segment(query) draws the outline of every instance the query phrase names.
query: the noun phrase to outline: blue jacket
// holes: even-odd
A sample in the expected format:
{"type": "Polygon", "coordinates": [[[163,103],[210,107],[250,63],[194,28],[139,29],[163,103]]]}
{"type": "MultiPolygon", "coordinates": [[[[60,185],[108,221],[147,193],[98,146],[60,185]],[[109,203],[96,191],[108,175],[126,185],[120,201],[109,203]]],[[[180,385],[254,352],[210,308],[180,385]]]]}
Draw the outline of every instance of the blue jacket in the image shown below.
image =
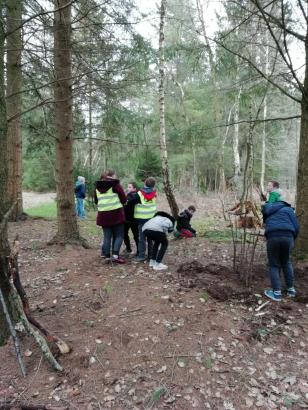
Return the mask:
{"type": "Polygon", "coordinates": [[[294,211],[292,207],[288,203],[283,201],[273,203],[265,204],[262,209],[263,217],[264,222],[266,226],[265,231],[265,235],[267,238],[275,236],[292,236],[296,238],[299,232],[299,224],[294,211]]]}
{"type": "Polygon", "coordinates": [[[86,197],[86,193],[85,184],[83,184],[78,181],[77,180],[75,187],[75,194],[76,198],[84,199],[86,197]]]}

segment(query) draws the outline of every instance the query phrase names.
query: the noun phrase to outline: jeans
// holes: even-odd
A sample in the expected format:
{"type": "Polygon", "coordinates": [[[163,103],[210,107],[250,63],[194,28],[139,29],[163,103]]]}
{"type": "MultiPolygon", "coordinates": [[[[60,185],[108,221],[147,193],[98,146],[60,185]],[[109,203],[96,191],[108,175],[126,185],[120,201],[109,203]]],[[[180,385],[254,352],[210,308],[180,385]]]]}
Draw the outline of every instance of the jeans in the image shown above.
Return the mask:
{"type": "Polygon", "coordinates": [[[111,244],[112,246],[112,255],[119,255],[120,249],[123,241],[124,235],[124,224],[122,223],[120,224],[119,224],[107,227],[103,227],[103,235],[104,233],[102,248],[102,255],[106,257],[110,257],[111,244]]]}
{"type": "Polygon", "coordinates": [[[127,251],[130,252],[132,251],[130,241],[129,234],[129,230],[131,230],[133,234],[133,235],[137,250],[138,250],[139,232],[137,223],[131,222],[125,222],[124,227],[124,241],[126,248],[127,251]]]}
{"type": "Polygon", "coordinates": [[[85,218],[84,201],[84,199],[82,198],[76,198],[75,207],[76,211],[76,215],[81,218],[85,218]]]}
{"type": "Polygon", "coordinates": [[[150,259],[152,250],[152,242],[150,238],[146,238],[143,231],[142,230],[143,225],[148,221],[146,220],[139,222],[138,223],[139,238],[138,247],[138,257],[141,258],[145,258],[146,248],[146,242],[147,240],[148,250],[148,259],[150,259]]]}
{"type": "Polygon", "coordinates": [[[151,230],[146,230],[145,229],[144,234],[148,240],[149,239],[154,242],[150,259],[154,260],[158,263],[162,262],[162,260],[164,256],[168,246],[168,242],[166,234],[162,232],[159,232],[151,230]]]}
{"type": "Polygon", "coordinates": [[[267,249],[268,263],[271,282],[272,287],[274,291],[280,291],[281,289],[280,270],[282,269],[284,276],[287,288],[293,287],[294,280],[294,276],[292,264],[290,260],[290,253],[294,246],[294,239],[291,237],[272,237],[267,240],[267,249]]]}

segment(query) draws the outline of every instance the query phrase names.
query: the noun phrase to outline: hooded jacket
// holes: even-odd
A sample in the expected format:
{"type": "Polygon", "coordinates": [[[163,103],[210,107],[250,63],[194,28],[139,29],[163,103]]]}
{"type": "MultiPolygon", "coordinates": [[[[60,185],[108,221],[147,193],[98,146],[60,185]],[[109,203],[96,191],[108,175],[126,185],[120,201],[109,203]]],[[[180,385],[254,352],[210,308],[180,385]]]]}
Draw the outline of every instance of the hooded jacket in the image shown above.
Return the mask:
{"type": "Polygon", "coordinates": [[[267,239],[274,237],[290,236],[296,238],[299,232],[299,224],[297,218],[293,209],[289,203],[282,201],[273,203],[265,204],[262,208],[263,219],[266,226],[265,231],[265,235],[267,239]]]}
{"type": "Polygon", "coordinates": [[[165,212],[161,211],[160,211],[155,214],[153,218],[149,219],[142,227],[142,231],[148,230],[165,233],[166,234],[172,232],[174,228],[175,219],[172,216],[165,212]]]}
{"type": "Polygon", "coordinates": [[[85,184],[81,182],[78,180],[75,185],[75,194],[76,198],[80,199],[84,199],[86,197],[86,193],[85,184]]]}
{"type": "MultiPolygon", "coordinates": [[[[98,200],[96,192],[97,189],[101,193],[106,193],[111,187],[113,192],[118,194],[120,202],[124,205],[126,202],[126,196],[122,186],[121,187],[120,182],[118,179],[107,177],[102,180],[96,181],[95,185],[94,198],[95,203],[98,204],[98,200]]],[[[98,211],[97,216],[96,223],[98,226],[107,227],[113,226],[124,222],[125,218],[124,207],[117,209],[109,211],[98,211]]]]}
{"type": "MultiPolygon", "coordinates": [[[[144,198],[147,201],[149,201],[156,197],[157,197],[157,193],[155,189],[151,187],[144,187],[138,191],[144,198]]],[[[142,202],[141,201],[139,196],[137,192],[135,195],[130,198],[128,198],[128,203],[126,204],[130,207],[134,207],[136,204],[140,204],[142,202]]],[[[137,223],[139,221],[138,219],[136,219],[137,223]]],[[[144,222],[145,220],[143,219],[142,221],[144,222]]]]}

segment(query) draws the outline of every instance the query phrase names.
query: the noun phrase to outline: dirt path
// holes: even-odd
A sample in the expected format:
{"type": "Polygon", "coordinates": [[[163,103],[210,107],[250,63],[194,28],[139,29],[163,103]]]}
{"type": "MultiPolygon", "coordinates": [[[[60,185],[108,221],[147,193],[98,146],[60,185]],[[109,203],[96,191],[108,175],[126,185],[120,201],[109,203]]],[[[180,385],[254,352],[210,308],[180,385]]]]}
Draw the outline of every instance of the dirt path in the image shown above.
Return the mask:
{"type": "Polygon", "coordinates": [[[33,192],[29,191],[31,192],[23,192],[23,203],[24,209],[30,208],[47,203],[52,202],[56,197],[56,193],[52,192],[42,193],[33,192]]]}

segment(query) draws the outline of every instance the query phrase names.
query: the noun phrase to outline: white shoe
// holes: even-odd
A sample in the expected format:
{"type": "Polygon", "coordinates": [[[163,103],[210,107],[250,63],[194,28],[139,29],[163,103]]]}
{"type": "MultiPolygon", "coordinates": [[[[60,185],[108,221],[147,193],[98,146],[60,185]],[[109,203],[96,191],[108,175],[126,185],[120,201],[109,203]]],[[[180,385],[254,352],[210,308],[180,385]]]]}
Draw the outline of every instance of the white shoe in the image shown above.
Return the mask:
{"type": "Polygon", "coordinates": [[[153,267],[156,266],[156,261],[152,259],[151,259],[149,263],[149,267],[155,268],[153,267]]]}
{"type": "Polygon", "coordinates": [[[156,265],[152,268],[155,270],[164,270],[168,269],[168,266],[162,263],[156,263],[156,265]]]}

